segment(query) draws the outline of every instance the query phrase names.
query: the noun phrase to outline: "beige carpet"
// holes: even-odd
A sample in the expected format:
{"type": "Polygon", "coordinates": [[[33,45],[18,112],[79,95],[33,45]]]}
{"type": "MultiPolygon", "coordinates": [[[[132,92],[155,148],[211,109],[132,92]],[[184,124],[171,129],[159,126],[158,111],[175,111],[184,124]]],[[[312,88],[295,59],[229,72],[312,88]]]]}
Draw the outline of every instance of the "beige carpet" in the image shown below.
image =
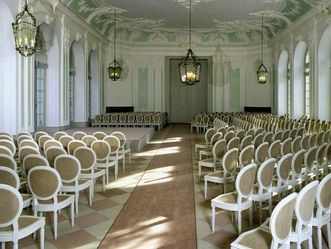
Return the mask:
{"type": "Polygon", "coordinates": [[[195,249],[197,246],[195,218],[194,189],[193,182],[190,131],[188,125],[172,125],[165,139],[160,141],[161,145],[142,178],[102,242],[98,248],[113,248],[120,249],[133,248],[137,249],[160,248],[164,249],[167,248],[195,249]]]}

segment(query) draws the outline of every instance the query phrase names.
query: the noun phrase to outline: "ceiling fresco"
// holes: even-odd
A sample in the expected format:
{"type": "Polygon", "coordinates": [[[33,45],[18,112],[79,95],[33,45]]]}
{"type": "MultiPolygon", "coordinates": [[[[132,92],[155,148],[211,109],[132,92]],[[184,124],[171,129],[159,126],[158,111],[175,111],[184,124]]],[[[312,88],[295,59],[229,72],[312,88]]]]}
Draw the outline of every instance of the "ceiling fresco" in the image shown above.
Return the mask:
{"type": "MultiPolygon", "coordinates": [[[[275,36],[301,17],[316,5],[314,0],[192,0],[192,27],[194,37],[200,37],[193,40],[197,43],[205,44],[212,43],[232,43],[236,42],[243,43],[259,41],[261,36],[261,16],[263,12],[265,18],[264,35],[267,39],[275,36]]],[[[113,14],[116,9],[117,16],[117,28],[120,39],[131,42],[154,43],[187,43],[189,0],[63,0],[64,3],[75,13],[83,19],[96,30],[107,38],[111,39],[113,21],[114,23],[113,14]]]]}

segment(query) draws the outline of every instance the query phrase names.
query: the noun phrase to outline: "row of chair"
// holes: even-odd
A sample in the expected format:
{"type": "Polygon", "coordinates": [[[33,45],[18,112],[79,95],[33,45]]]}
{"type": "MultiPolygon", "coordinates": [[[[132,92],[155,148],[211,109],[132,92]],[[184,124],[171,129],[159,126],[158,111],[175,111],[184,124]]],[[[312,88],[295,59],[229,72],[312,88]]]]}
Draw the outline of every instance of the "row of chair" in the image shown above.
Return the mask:
{"type": "Polygon", "coordinates": [[[159,130],[165,126],[167,122],[167,113],[159,113],[161,112],[153,113],[142,113],[139,112],[135,113],[114,113],[110,114],[96,115],[95,119],[92,123],[92,127],[154,127],[159,130]]]}

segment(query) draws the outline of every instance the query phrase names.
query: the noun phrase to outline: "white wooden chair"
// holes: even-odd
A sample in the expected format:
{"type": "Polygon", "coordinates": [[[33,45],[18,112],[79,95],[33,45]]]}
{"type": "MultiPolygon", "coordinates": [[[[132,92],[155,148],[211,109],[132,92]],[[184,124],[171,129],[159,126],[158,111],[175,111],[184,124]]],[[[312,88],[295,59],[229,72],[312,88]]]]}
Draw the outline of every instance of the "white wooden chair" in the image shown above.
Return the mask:
{"type": "Polygon", "coordinates": [[[23,200],[18,190],[8,185],[0,184],[0,203],[3,203],[0,206],[0,230],[1,228],[0,236],[1,248],[5,248],[5,242],[13,242],[13,249],[18,249],[18,241],[23,238],[40,230],[40,248],[44,249],[44,236],[45,218],[41,217],[37,217],[25,215],[21,215],[23,208],[23,200]]]}
{"type": "Polygon", "coordinates": [[[241,227],[242,219],[241,215],[242,211],[249,209],[250,221],[250,225],[252,222],[252,198],[251,198],[253,187],[255,181],[255,177],[257,165],[253,163],[240,170],[238,175],[236,179],[235,188],[236,186],[236,191],[220,195],[217,197],[211,200],[212,214],[212,231],[214,234],[215,230],[216,208],[219,208],[238,213],[238,229],[239,235],[241,232],[241,227]]]}
{"type": "Polygon", "coordinates": [[[44,166],[38,166],[30,169],[28,176],[28,180],[29,188],[32,194],[33,200],[32,204],[34,212],[34,216],[37,217],[39,213],[49,212],[53,212],[54,238],[57,239],[57,238],[58,211],[66,207],[71,206],[71,221],[72,227],[74,224],[74,204],[75,200],[74,195],[58,194],[61,188],[61,179],[59,173],[54,169],[50,167],[44,166]]]}

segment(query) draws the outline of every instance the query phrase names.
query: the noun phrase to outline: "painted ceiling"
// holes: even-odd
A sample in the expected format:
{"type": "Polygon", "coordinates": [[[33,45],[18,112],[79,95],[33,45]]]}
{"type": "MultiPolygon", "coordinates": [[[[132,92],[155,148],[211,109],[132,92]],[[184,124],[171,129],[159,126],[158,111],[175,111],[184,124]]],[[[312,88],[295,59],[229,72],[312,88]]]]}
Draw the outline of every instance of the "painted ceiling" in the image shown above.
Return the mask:
{"type": "MultiPolygon", "coordinates": [[[[215,43],[219,42],[226,43],[259,41],[261,36],[261,14],[263,13],[265,18],[264,27],[264,35],[269,38],[273,37],[297,20],[315,6],[315,0],[192,0],[192,27],[194,37],[200,38],[192,41],[199,43],[215,43]]],[[[113,13],[116,9],[117,17],[117,27],[119,39],[132,42],[153,43],[161,42],[166,43],[187,43],[188,18],[189,0],[63,0],[66,5],[75,13],[83,19],[96,30],[111,40],[114,17],[113,13]]]]}

